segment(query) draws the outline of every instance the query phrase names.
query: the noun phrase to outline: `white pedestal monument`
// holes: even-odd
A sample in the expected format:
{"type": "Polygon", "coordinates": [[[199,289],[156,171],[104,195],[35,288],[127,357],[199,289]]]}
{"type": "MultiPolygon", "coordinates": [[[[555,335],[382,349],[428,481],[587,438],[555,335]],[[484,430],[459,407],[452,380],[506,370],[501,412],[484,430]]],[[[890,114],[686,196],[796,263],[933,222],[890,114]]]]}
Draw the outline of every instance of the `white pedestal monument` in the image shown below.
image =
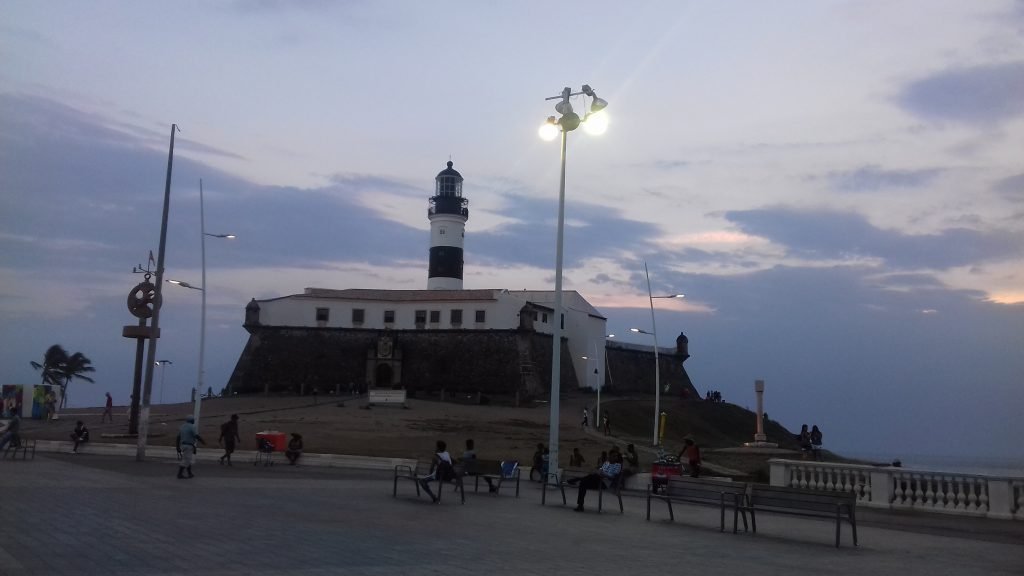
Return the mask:
{"type": "Polygon", "coordinates": [[[767,436],[764,432],[764,417],[763,398],[765,385],[763,380],[755,380],[755,389],[757,400],[757,411],[756,416],[757,418],[754,442],[744,443],[747,447],[770,448],[778,447],[777,443],[772,443],[767,441],[767,436]]]}

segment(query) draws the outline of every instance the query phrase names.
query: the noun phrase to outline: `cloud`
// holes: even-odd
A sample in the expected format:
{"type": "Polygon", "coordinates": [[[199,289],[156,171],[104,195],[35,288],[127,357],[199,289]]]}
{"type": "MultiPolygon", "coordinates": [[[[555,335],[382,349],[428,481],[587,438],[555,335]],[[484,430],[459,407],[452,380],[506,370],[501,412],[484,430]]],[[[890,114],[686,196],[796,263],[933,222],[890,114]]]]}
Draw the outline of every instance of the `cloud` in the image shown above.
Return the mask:
{"type": "Polygon", "coordinates": [[[791,254],[812,259],[853,259],[866,257],[881,258],[889,265],[904,268],[920,268],[943,269],[989,260],[1018,256],[1024,253],[1024,238],[1019,234],[1001,231],[982,231],[964,228],[951,228],[935,234],[916,235],[878,228],[870,224],[864,216],[855,213],[831,211],[804,211],[782,207],[726,212],[725,219],[739,226],[743,232],[760,236],[786,247],[791,254]]]}
{"type": "Polygon", "coordinates": [[[1024,202],[1024,173],[1013,176],[1007,177],[996,182],[994,186],[994,190],[1013,202],[1024,202]]]}
{"type": "Polygon", "coordinates": [[[911,170],[885,169],[875,165],[867,165],[848,171],[835,171],[828,173],[827,178],[833,188],[840,191],[847,192],[876,191],[891,188],[917,188],[931,183],[943,170],[935,168],[911,170]]]}
{"type": "Polygon", "coordinates": [[[999,64],[984,65],[946,70],[909,83],[898,97],[899,104],[910,113],[929,120],[957,122],[971,124],[992,124],[1008,120],[1024,113],[1024,60],[999,64]]]}

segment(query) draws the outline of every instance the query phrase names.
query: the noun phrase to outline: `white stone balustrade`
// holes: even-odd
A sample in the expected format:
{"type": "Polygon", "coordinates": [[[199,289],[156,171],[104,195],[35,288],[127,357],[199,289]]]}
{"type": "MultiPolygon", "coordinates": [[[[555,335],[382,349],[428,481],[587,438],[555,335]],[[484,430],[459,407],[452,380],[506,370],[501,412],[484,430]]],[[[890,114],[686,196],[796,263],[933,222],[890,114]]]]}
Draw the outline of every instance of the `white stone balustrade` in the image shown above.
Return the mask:
{"type": "Polygon", "coordinates": [[[850,492],[856,495],[858,505],[877,508],[918,510],[992,518],[1024,520],[1024,478],[1005,477],[875,466],[774,459],[770,462],[770,485],[816,490],[850,492]]]}

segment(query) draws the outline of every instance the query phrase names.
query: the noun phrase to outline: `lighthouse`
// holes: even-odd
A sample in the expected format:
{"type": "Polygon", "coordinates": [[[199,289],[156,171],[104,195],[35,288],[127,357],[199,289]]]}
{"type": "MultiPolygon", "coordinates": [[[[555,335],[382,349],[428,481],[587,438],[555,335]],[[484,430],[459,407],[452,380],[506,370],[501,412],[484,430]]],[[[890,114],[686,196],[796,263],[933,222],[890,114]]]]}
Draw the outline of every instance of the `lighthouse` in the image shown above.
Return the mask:
{"type": "Polygon", "coordinates": [[[462,197],[463,176],[453,168],[453,162],[448,160],[446,169],[442,170],[435,178],[435,195],[429,199],[428,218],[431,224],[428,282],[427,290],[461,290],[463,286],[463,249],[465,224],[468,219],[468,199],[462,197]]]}

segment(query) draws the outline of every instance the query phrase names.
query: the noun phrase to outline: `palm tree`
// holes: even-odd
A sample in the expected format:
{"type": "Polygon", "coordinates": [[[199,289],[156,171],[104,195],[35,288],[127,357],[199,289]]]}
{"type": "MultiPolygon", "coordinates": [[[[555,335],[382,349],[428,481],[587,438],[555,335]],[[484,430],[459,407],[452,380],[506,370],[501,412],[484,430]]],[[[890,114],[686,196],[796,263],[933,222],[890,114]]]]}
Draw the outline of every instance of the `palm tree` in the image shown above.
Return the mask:
{"type": "Polygon", "coordinates": [[[63,408],[66,403],[67,396],[66,391],[69,384],[72,379],[77,378],[91,383],[95,381],[92,378],[85,376],[86,373],[95,372],[95,368],[91,366],[91,360],[78,351],[70,356],[60,370],[60,374],[64,379],[64,383],[62,387],[61,407],[63,408]]]}
{"type": "Polygon", "coordinates": [[[69,357],[66,351],[59,345],[56,344],[49,347],[45,353],[42,364],[32,361],[30,363],[34,369],[41,370],[42,379],[40,384],[61,387],[63,376],[61,371],[63,366],[66,364],[69,357]]]}
{"type": "Polygon", "coordinates": [[[91,360],[79,352],[70,355],[59,345],[52,345],[44,355],[43,363],[30,362],[34,369],[41,370],[42,378],[41,384],[59,387],[61,391],[61,408],[66,404],[66,390],[71,380],[76,378],[90,382],[94,381],[84,374],[96,371],[91,365],[91,360]]]}

